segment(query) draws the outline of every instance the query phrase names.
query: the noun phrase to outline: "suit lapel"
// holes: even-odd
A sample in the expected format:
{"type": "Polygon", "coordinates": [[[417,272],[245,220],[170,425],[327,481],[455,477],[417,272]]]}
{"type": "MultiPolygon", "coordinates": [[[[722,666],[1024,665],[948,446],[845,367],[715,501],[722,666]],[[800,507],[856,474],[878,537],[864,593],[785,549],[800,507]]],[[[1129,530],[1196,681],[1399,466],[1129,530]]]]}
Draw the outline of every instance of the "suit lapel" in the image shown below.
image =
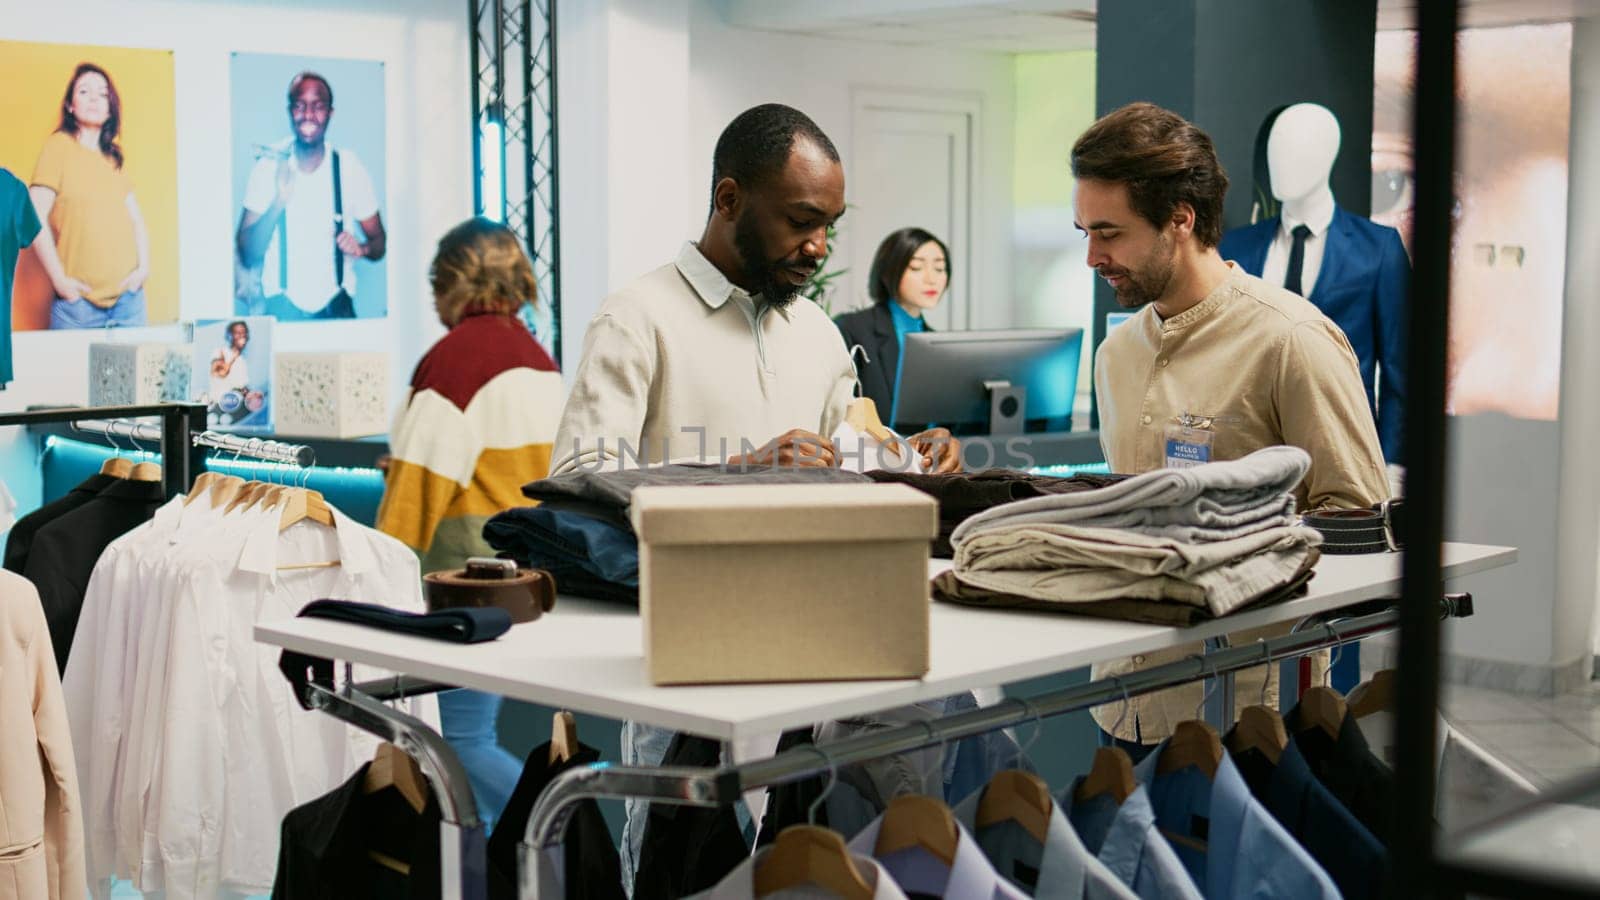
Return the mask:
{"type": "MultiPolygon", "coordinates": [[[[892,315],[887,303],[879,303],[873,309],[873,327],[875,339],[874,359],[877,363],[876,368],[884,382],[882,387],[883,395],[893,401],[895,375],[899,361],[899,348],[895,333],[892,315]]],[[[886,408],[880,411],[880,415],[888,416],[890,411],[886,408]]]]}
{"type": "Polygon", "coordinates": [[[1312,287],[1308,297],[1314,304],[1321,305],[1318,301],[1326,291],[1335,288],[1343,277],[1343,270],[1348,261],[1352,240],[1349,231],[1349,214],[1337,206],[1324,243],[1323,255],[1316,282],[1312,287]]]}

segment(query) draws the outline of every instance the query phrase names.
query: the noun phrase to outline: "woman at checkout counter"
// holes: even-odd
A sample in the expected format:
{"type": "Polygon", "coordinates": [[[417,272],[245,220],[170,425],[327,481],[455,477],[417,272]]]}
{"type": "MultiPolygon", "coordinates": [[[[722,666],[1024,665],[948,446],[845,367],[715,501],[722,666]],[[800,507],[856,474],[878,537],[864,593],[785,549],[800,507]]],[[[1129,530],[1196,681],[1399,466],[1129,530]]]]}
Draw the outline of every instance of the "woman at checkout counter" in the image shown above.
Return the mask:
{"type": "Polygon", "coordinates": [[[950,262],[947,248],[941,240],[922,228],[910,227],[897,230],[885,238],[876,251],[869,276],[868,290],[874,305],[838,316],[835,321],[853,355],[863,395],[872,399],[883,421],[893,425],[899,386],[900,362],[907,333],[933,330],[924,322],[924,314],[939,305],[950,281],[950,262]]]}
{"type": "MultiPolygon", "coordinates": [[[[517,316],[523,305],[537,301],[532,267],[516,236],[503,226],[477,217],[455,227],[442,238],[429,272],[436,310],[448,333],[423,355],[416,368],[409,395],[391,433],[391,454],[377,520],[378,529],[399,539],[419,554],[423,573],[463,568],[469,556],[495,556],[481,535],[485,520],[499,511],[528,504],[519,490],[523,484],[546,476],[564,394],[558,368],[517,316]]],[[[467,772],[481,816],[492,827],[521,775],[522,763],[499,746],[496,723],[502,697],[460,689],[439,694],[442,730],[467,772]]]]}

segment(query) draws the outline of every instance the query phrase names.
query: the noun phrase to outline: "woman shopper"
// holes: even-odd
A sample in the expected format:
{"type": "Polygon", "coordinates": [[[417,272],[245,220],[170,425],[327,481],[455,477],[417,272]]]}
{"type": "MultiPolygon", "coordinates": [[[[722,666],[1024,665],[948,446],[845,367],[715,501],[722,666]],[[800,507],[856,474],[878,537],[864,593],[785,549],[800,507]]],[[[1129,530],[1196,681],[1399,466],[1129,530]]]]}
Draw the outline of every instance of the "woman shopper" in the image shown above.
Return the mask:
{"type": "MultiPolygon", "coordinates": [[[[376,527],[408,544],[421,556],[423,572],[461,569],[469,557],[495,555],[481,535],[484,522],[496,512],[528,504],[519,488],[548,474],[552,445],[561,410],[563,390],[558,368],[517,317],[520,309],[536,300],[532,267],[515,235],[503,226],[477,217],[455,227],[440,240],[430,271],[435,307],[448,333],[424,354],[416,368],[408,398],[391,433],[390,459],[376,527]]],[[[439,694],[442,730],[466,768],[482,817],[492,827],[517,783],[523,764],[498,745],[496,723],[502,697],[474,691],[454,690],[439,694]]]]}

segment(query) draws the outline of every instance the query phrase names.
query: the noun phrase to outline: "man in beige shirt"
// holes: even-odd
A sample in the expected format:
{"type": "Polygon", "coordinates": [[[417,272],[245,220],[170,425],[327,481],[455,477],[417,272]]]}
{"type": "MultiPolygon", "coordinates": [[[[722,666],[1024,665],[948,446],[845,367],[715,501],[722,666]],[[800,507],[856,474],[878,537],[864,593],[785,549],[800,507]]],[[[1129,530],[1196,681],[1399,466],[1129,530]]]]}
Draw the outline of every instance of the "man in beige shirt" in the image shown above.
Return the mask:
{"type": "MultiPolygon", "coordinates": [[[[1088,236],[1088,264],[1115,290],[1119,305],[1138,312],[1105,337],[1094,365],[1103,450],[1113,472],[1136,474],[1165,466],[1235,459],[1266,446],[1285,444],[1303,448],[1311,457],[1311,468],[1295,494],[1300,510],[1367,507],[1389,496],[1380,446],[1351,347],[1340,329],[1307,300],[1249,275],[1217,253],[1227,179],[1208,135],[1176,114],[1147,103],[1135,103],[1100,118],[1074,145],[1071,162],[1076,184],[1075,223],[1088,236]]],[[[1149,747],[1167,737],[1178,722],[1193,717],[1204,693],[1196,683],[1134,700],[1114,736],[1149,747]]],[[[1097,677],[1145,668],[1200,652],[1198,644],[1095,668],[1097,677]]],[[[1265,667],[1240,673],[1237,683],[1241,706],[1258,701],[1268,672],[1265,667]]],[[[1288,629],[1278,626],[1229,635],[1235,647],[1288,629]]],[[[1122,714],[1120,703],[1094,711],[1103,728],[1111,728],[1122,714]]],[[[1276,691],[1268,690],[1268,704],[1276,704],[1276,691]]]]}
{"type": "MultiPolygon", "coordinates": [[[[553,446],[553,474],[581,467],[593,470],[669,462],[728,462],[755,465],[835,465],[835,449],[827,438],[842,422],[855,388],[855,371],[838,331],[821,308],[797,295],[828,253],[827,230],[845,211],[843,170],[832,142],[803,112],[768,103],[742,113],[724,130],[715,150],[711,212],[699,243],[686,243],[675,261],[641,277],[607,298],[587,328],[583,353],[553,446]]],[[[959,463],[959,448],[941,428],[908,439],[934,469],[951,472],[959,463]]]]}

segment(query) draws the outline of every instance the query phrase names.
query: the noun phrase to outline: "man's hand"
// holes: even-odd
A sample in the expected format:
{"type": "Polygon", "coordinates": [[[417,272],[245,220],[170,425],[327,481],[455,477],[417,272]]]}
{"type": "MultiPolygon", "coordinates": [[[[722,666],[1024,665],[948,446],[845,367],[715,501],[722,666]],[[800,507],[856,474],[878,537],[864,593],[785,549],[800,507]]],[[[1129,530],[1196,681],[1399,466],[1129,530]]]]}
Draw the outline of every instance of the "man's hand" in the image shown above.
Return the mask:
{"type": "Polygon", "coordinates": [[[932,474],[946,474],[961,471],[960,443],[946,428],[935,428],[910,436],[907,440],[915,451],[922,456],[925,471],[932,474]]]}
{"type": "Polygon", "coordinates": [[[295,181],[293,153],[279,161],[276,172],[275,185],[277,202],[280,207],[287,207],[292,197],[295,181]]]}
{"type": "Polygon", "coordinates": [[[729,459],[729,464],[750,467],[766,466],[825,467],[835,467],[839,464],[836,449],[828,439],[804,429],[793,429],[769,442],[753,454],[735,456],[729,459]]]}
{"type": "Polygon", "coordinates": [[[366,256],[366,247],[351,233],[341,230],[336,235],[336,245],[345,255],[358,258],[366,256]]]}

